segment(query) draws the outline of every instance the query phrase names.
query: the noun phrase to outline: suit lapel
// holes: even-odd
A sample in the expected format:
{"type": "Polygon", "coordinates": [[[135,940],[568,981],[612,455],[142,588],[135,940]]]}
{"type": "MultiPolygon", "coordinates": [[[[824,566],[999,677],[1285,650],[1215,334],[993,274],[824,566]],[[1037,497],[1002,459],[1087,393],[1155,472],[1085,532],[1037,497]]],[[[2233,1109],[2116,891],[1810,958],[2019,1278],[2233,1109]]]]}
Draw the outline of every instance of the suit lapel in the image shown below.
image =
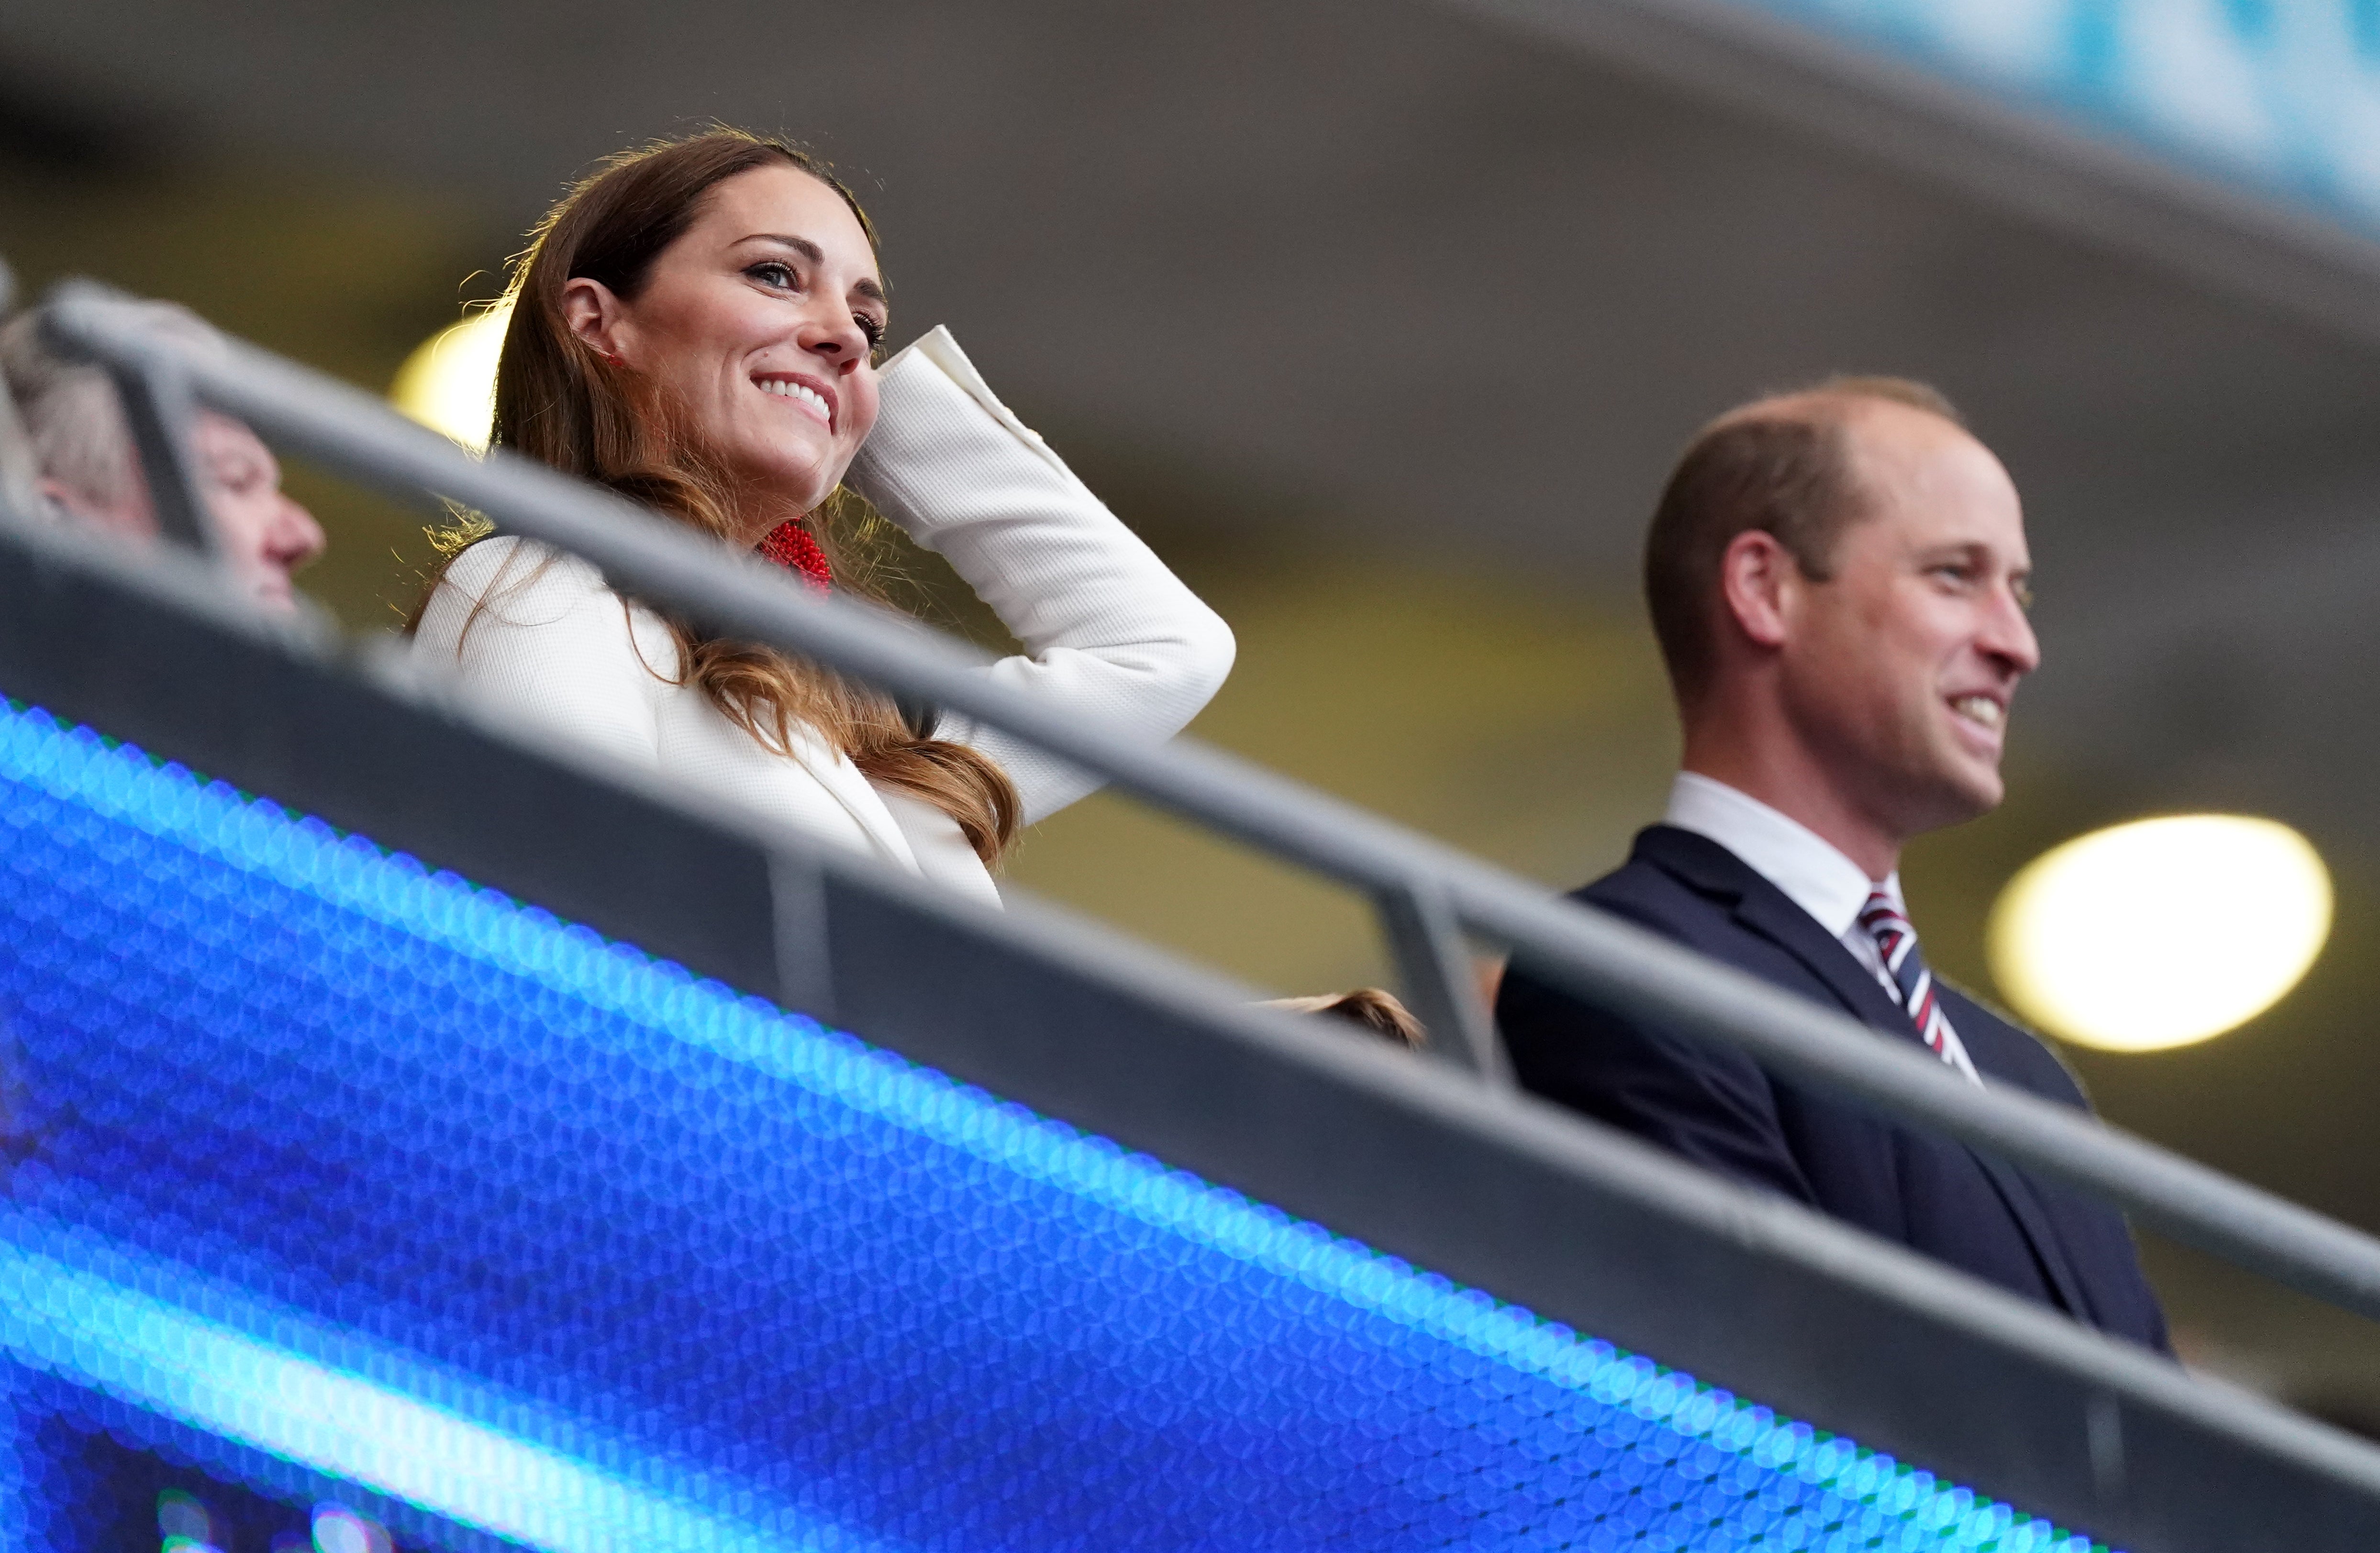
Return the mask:
{"type": "Polygon", "coordinates": [[[2048,1219],[2032,1182],[2022,1171],[1986,1152],[1968,1147],[1967,1152],[1973,1157],[2024,1233],[2046,1280],[2053,1287],[2064,1309],[2075,1318],[2096,1324],[2098,1318],[2069,1261],[2064,1245],[2048,1219]]]}
{"type": "Polygon", "coordinates": [[[1910,1018],[1877,979],[1841,941],[1829,936],[1818,922],[1765,879],[1754,875],[1756,889],[1746,889],[1733,913],[1739,922],[1791,952],[1834,992],[1847,1011],[1880,1033],[1924,1049],[1910,1018]]]}
{"type": "MultiPolygon", "coordinates": [[[[2046,1281],[2054,1288],[2070,1314],[2096,1325],[2100,1315],[2092,1305],[2033,1179],[2019,1168],[1989,1153],[1970,1147],[1969,1151],[2023,1230],[2046,1281]]],[[[1980,1009],[1960,1008],[1958,1000],[1946,1000],[1954,1029],[1966,1029],[1985,1016],[1980,1009]],[[1960,1024],[1963,1013],[1968,1023],[1960,1024]]],[[[1969,1047],[1971,1058],[1977,1047],[1971,1039],[1969,1047]]]]}
{"type": "MultiPolygon", "coordinates": [[[[1733,914],[1739,923],[1791,953],[1836,995],[1848,1012],[1882,1035],[1928,1051],[1905,1012],[1852,951],[1767,879],[1714,841],[1668,827],[1656,827],[1640,837],[1639,849],[1651,861],[1700,891],[1735,895],[1733,914]]],[[[2042,1273],[2068,1312],[2086,1321],[2094,1316],[2063,1247],[2026,1175],[1987,1153],[1966,1147],[2028,1241],[2042,1273]]]]}
{"type": "Polygon", "coordinates": [[[1637,854],[1701,893],[1730,900],[1736,922],[1787,952],[1826,986],[1851,1013],[1883,1035],[1925,1049],[1898,1001],[1848,948],[1768,880],[1714,840],[1672,827],[1656,826],[1641,833],[1637,854]]]}

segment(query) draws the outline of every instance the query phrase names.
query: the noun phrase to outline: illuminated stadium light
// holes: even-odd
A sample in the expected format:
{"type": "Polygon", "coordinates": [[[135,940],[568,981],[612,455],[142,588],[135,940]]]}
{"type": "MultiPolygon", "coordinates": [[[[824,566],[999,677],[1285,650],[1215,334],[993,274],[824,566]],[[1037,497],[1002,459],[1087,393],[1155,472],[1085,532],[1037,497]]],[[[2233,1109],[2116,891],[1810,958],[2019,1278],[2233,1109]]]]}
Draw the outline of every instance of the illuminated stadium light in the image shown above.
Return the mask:
{"type": "Polygon", "coordinates": [[[2330,879],[2316,851],[2300,833],[2276,821],[2240,816],[2193,815],[2153,819],[2095,831],[2055,848],[2017,874],[1995,905],[1988,930],[1987,951],[1996,982],[2021,1012],[2065,1039],[2111,1051],[2148,1051],[2192,1044],[2233,1029],[2278,1001],[2307,972],[2328,937],[2333,904],[2330,879]]]}
{"type": "Polygon", "coordinates": [[[509,298],[443,330],[417,348],[400,369],[388,394],[391,401],[401,412],[473,449],[485,449],[490,439],[497,361],[512,309],[509,298]]]}

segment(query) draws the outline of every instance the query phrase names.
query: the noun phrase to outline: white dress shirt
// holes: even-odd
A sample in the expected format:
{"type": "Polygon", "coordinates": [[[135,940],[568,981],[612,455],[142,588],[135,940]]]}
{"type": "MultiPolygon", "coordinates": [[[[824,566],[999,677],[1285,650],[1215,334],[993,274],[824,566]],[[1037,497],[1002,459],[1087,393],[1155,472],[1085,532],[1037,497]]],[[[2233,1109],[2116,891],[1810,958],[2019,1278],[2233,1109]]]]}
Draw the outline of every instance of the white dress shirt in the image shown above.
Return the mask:
{"type": "MultiPolygon", "coordinates": [[[[1765,878],[1846,947],[1898,1003],[1902,994],[1884,963],[1876,940],[1858,920],[1872,892],[1881,891],[1905,918],[1907,912],[1897,870],[1881,881],[1872,880],[1861,867],[1822,837],[1779,811],[1723,783],[1697,773],[1682,771],[1673,782],[1664,822],[1716,842],[1765,878]]],[[[1981,1081],[1953,1030],[1949,1062],[1972,1080],[1981,1081]]]]}
{"type": "Polygon", "coordinates": [[[1859,918],[1872,892],[1881,890],[1907,915],[1897,871],[1879,883],[1871,880],[1861,867],[1820,836],[1779,811],[1723,783],[1697,773],[1682,771],[1673,783],[1664,821],[1715,841],[1771,882],[1838,940],[1898,999],[1898,990],[1885,967],[1875,938],[1860,926],[1859,918]]]}
{"type": "MultiPolygon", "coordinates": [[[[1691,770],[1682,770],[1669,790],[1667,822],[1719,843],[1828,930],[1899,1004],[1902,996],[1872,934],[1859,924],[1859,916],[1878,889],[1905,919],[1910,906],[1901,897],[1901,876],[1897,868],[1878,880],[1807,825],[1787,818],[1747,793],[1691,770]]],[[[1946,1014],[1941,1023],[1949,1031],[1944,1058],[1969,1080],[1984,1081],[1946,1014]]]]}

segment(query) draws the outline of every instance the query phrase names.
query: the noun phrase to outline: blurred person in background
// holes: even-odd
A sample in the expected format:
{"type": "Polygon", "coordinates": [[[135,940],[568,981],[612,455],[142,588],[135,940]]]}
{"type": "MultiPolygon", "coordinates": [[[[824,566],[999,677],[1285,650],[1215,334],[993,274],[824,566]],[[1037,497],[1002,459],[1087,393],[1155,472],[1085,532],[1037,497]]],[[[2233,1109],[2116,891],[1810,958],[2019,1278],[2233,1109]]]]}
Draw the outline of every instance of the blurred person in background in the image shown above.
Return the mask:
{"type": "MultiPolygon", "coordinates": [[[[59,357],[42,341],[36,316],[27,313],[0,329],[0,370],[18,412],[35,467],[37,494],[55,516],[142,545],[156,542],[160,532],[140,459],[114,384],[103,368],[59,357]]],[[[194,462],[213,524],[221,563],[239,592],[271,608],[285,610],[294,604],[294,575],[325,549],[324,532],[310,512],[282,491],[279,461],[245,424],[211,410],[200,410],[192,426],[194,462]]],[[[214,329],[184,308],[163,302],[132,303],[159,331],[207,349],[221,346],[214,329]]]]}
{"type": "Polygon", "coordinates": [[[1427,1031],[1399,999],[1380,989],[1359,988],[1338,993],[1301,996],[1266,1001],[1264,1005],[1296,1013],[1324,1015],[1357,1027],[1394,1047],[1418,1052],[1428,1045],[1427,1031]]]}
{"type": "MultiPolygon", "coordinates": [[[[1852,1017],[1941,1063],[1951,1081],[2013,1087],[2085,1110],[2080,1086],[2044,1043],[1929,974],[1900,892],[1897,863],[1909,839],[1983,815],[2002,799],[2002,737],[2014,688],[2040,661],[2027,611],[2030,564],[2018,495],[2006,471],[1933,389],[1897,379],[1842,379],[1735,409],[1701,431],[1667,484],[1646,540],[1645,591],[1684,729],[1684,754],[1665,821],[1640,833],[1626,865],[1572,897],[1852,1017]]],[[[2167,1350],[2167,1327],[2122,1216],[2095,1200],[1977,1151],[1770,1073],[1737,1049],[1585,1004],[1536,977],[1521,959],[1504,977],[1497,1014],[1523,1086],[1737,1181],[1792,1198],[2111,1333],[2167,1350]]]]}
{"type": "MultiPolygon", "coordinates": [[[[855,523],[844,479],[924,548],[941,552],[1026,649],[982,672],[1153,743],[1180,730],[1220,687],[1234,655],[1230,630],[999,401],[942,329],[883,361],[890,310],[872,227],[851,192],[807,152],[724,129],[615,156],[549,212],[516,270],[496,391],[493,443],[638,501],[738,553],[758,553],[786,567],[789,586],[872,596],[848,549],[855,523]]],[[[915,720],[886,695],[757,644],[710,637],[613,590],[593,565],[528,540],[463,528],[417,615],[416,655],[450,668],[492,710],[995,905],[991,871],[1016,830],[1093,791],[1098,780],[1002,734],[953,718],[915,720]]]]}

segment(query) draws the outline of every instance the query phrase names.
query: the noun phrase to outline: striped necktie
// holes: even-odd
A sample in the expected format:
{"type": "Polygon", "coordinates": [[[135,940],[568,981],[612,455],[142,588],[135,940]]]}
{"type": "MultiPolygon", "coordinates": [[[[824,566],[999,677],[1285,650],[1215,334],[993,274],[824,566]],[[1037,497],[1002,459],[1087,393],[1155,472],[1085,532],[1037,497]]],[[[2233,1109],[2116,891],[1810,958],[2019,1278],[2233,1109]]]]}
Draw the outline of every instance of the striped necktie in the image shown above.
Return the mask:
{"type": "Polygon", "coordinates": [[[1859,917],[1862,927],[1875,938],[1887,976],[1887,985],[1909,1016],[1925,1044],[1947,1063],[1975,1082],[1981,1082],[1969,1056],[1941,1006],[1938,987],[1922,957],[1913,927],[1884,891],[1872,892],[1859,917]]]}

